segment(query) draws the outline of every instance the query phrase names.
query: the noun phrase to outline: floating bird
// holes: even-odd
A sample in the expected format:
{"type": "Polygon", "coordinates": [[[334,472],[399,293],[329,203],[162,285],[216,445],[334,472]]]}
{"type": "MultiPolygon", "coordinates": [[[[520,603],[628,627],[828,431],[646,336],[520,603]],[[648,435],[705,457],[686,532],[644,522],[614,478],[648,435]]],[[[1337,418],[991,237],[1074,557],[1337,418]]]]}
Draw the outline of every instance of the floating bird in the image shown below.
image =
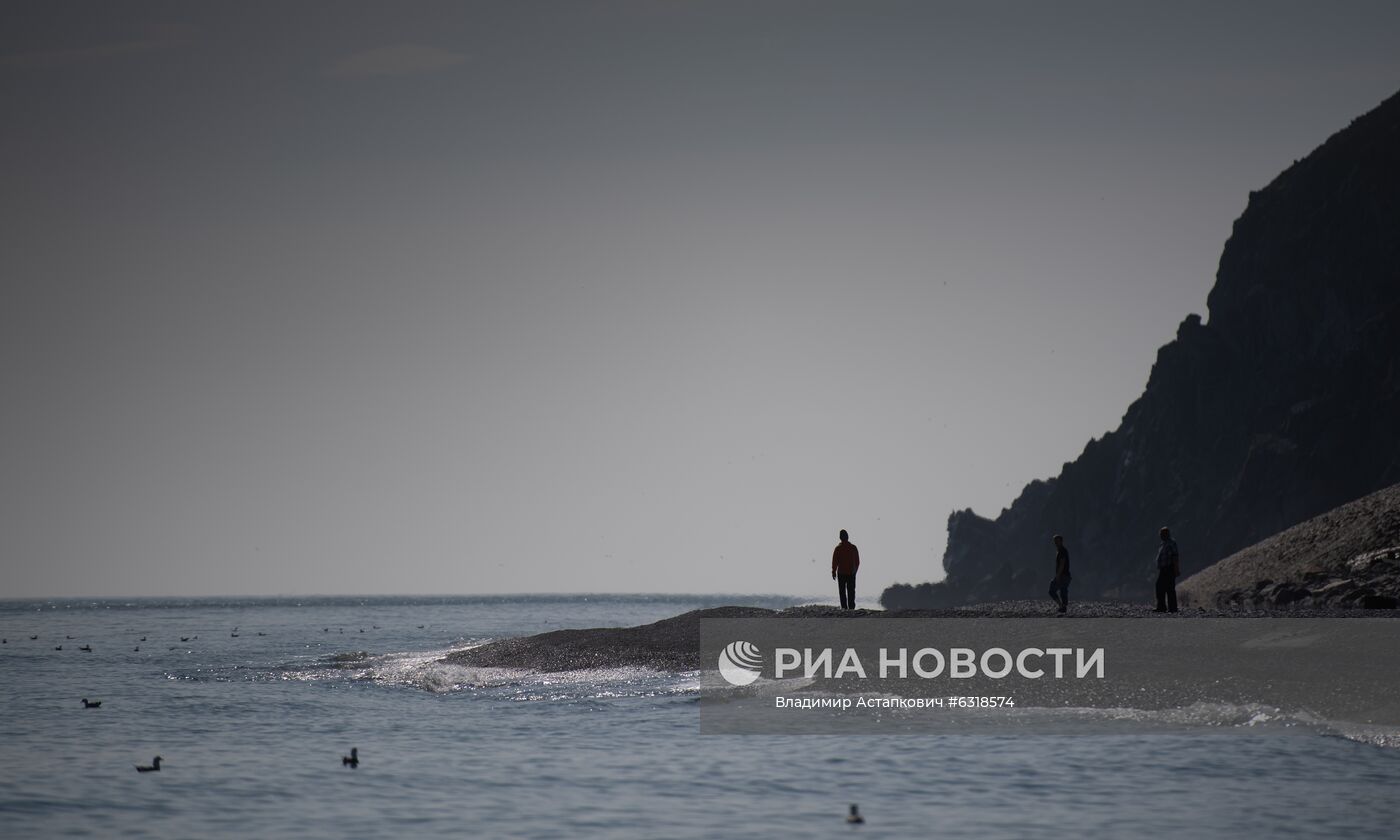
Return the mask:
{"type": "Polygon", "coordinates": [[[343,766],[348,766],[352,768],[358,767],[359,761],[357,748],[352,748],[350,756],[342,756],[342,762],[343,766]]]}
{"type": "Polygon", "coordinates": [[[359,631],[360,633],[364,633],[365,632],[363,628],[360,628],[359,631]]]}
{"type": "Polygon", "coordinates": [[[372,625],[372,629],[381,629],[379,625],[372,625]]]}
{"type": "Polygon", "coordinates": [[[188,637],[180,637],[180,641],[183,642],[187,642],[191,639],[188,637]]]}
{"type": "Polygon", "coordinates": [[[268,635],[264,632],[260,631],[256,634],[259,636],[264,636],[268,635]]]}
{"type": "Polygon", "coordinates": [[[328,628],[323,628],[323,633],[328,633],[328,628]]]}
{"type": "Polygon", "coordinates": [[[56,651],[60,651],[64,648],[63,647],[62,645],[59,645],[54,648],[56,651]]]}
{"type": "Polygon", "coordinates": [[[142,636],[139,641],[144,642],[147,640],[146,636],[142,636]]]}
{"type": "Polygon", "coordinates": [[[65,638],[69,640],[72,640],[74,637],[70,635],[66,635],[65,638]]]}
{"type": "Polygon", "coordinates": [[[79,648],[80,651],[91,652],[92,648],[88,645],[85,645],[79,648]]]}
{"type": "Polygon", "coordinates": [[[420,629],[424,629],[425,625],[418,625],[417,628],[420,629]]]}
{"type": "Polygon", "coordinates": [[[98,708],[102,705],[102,701],[91,701],[87,698],[83,698],[82,701],[84,708],[98,708]]]}
{"type": "Polygon", "coordinates": [[[170,651],[173,651],[177,649],[177,647],[175,646],[171,646],[167,649],[170,651]]]}
{"type": "Polygon", "coordinates": [[[39,636],[35,635],[32,635],[28,638],[31,640],[37,640],[39,636]]]}
{"type": "Polygon", "coordinates": [[[133,647],[133,652],[138,652],[141,650],[140,649],[139,645],[134,648],[133,647]]]}
{"type": "Polygon", "coordinates": [[[230,635],[231,638],[236,638],[240,635],[236,632],[232,632],[230,635]]]}
{"type": "Polygon", "coordinates": [[[7,639],[0,639],[0,644],[7,644],[7,639]]]}
{"type": "Polygon", "coordinates": [[[136,769],[141,773],[150,772],[157,772],[161,770],[160,765],[162,761],[162,756],[155,756],[150,766],[136,765],[136,769]]]}
{"type": "Polygon", "coordinates": [[[846,818],[846,822],[850,824],[863,824],[865,821],[863,817],[859,812],[857,804],[851,804],[850,807],[849,813],[846,818]]]}

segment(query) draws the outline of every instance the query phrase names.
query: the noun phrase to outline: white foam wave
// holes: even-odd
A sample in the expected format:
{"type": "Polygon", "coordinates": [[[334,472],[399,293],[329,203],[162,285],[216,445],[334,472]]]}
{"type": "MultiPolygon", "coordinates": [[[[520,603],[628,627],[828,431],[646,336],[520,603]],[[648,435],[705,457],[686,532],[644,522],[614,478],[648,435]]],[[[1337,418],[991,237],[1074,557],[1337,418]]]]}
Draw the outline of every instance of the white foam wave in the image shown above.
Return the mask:
{"type": "Polygon", "coordinates": [[[509,668],[463,666],[444,661],[448,655],[478,646],[472,645],[442,650],[351,656],[339,655],[331,660],[279,669],[274,678],[301,681],[363,681],[385,686],[409,687],[440,694],[469,690],[506,690],[509,698],[522,700],[595,698],[693,693],[695,689],[677,675],[636,668],[588,669],[551,673],[509,668]]]}

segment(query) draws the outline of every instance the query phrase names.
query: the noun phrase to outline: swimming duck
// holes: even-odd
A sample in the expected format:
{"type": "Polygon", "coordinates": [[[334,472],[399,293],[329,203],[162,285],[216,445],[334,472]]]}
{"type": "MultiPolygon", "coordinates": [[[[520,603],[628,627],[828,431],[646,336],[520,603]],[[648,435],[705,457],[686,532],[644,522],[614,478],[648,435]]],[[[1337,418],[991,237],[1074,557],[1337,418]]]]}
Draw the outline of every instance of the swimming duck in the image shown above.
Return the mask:
{"type": "Polygon", "coordinates": [[[133,652],[138,652],[141,650],[140,649],[139,645],[134,648],[133,647],[133,652]]]}
{"type": "Polygon", "coordinates": [[[862,824],[865,822],[863,816],[859,813],[857,804],[851,804],[850,807],[849,813],[846,818],[846,822],[850,824],[862,824]]]}
{"type": "Polygon", "coordinates": [[[28,638],[31,640],[37,640],[39,636],[35,635],[32,635],[28,638]]]}
{"type": "Polygon", "coordinates": [[[180,641],[183,642],[188,642],[190,639],[190,637],[180,637],[180,641]]]}
{"type": "Polygon", "coordinates": [[[144,642],[147,640],[146,636],[142,636],[139,641],[144,642]]]}
{"type": "Polygon", "coordinates": [[[91,701],[87,698],[83,698],[82,701],[84,708],[98,708],[102,705],[102,701],[91,701]]]}
{"type": "Polygon", "coordinates": [[[92,648],[91,649],[90,645],[85,644],[79,648],[80,651],[91,652],[92,648]]]}
{"type": "Polygon", "coordinates": [[[141,773],[150,772],[157,772],[161,770],[160,763],[161,765],[162,760],[161,756],[155,756],[150,766],[136,765],[136,769],[141,773]]]}
{"type": "Polygon", "coordinates": [[[350,756],[342,756],[342,762],[343,766],[348,766],[352,768],[358,767],[359,762],[357,748],[352,748],[350,756]]]}
{"type": "Polygon", "coordinates": [[[58,645],[53,649],[57,651],[62,651],[63,647],[62,645],[58,645]]]}

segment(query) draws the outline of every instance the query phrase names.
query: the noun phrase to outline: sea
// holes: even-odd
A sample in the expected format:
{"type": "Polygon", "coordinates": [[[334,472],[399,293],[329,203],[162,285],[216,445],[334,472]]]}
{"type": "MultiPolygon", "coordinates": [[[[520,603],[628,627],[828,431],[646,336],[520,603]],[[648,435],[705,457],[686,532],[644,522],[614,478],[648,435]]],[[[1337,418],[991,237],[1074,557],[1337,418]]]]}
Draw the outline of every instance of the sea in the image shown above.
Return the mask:
{"type": "Polygon", "coordinates": [[[1371,838],[1400,836],[1400,752],[1394,739],[1345,738],[1332,728],[1258,710],[1220,709],[1082,725],[1073,734],[981,731],[924,735],[706,735],[699,730],[699,674],[623,669],[548,674],[444,665],[443,655],[491,640],[566,628],[639,625],[702,607],[734,604],[781,608],[811,600],[784,596],[684,595],[531,595],[479,597],[343,597],[0,601],[0,837],[319,838],[417,837],[632,838],[929,837],[945,838],[1290,837],[1371,838]],[[845,822],[853,802],[865,817],[864,825],[845,822]],[[159,754],[161,772],[137,773],[159,754]],[[342,764],[354,747],[359,767],[342,764]]]}

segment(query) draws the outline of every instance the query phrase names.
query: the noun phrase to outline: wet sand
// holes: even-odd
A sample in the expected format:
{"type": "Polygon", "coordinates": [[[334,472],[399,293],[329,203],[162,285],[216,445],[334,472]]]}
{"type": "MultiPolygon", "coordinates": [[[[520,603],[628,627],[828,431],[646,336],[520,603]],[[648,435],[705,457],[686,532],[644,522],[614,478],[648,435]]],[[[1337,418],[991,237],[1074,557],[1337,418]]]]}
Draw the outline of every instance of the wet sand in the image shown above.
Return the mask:
{"type": "MultiPolygon", "coordinates": [[[[700,620],[710,618],[832,618],[852,620],[879,620],[904,617],[931,618],[1047,618],[1056,616],[1054,604],[1048,601],[1001,601],[952,609],[930,610],[844,610],[830,605],[805,605],[778,611],[760,608],[731,606],[692,611],[647,625],[624,628],[565,629],[537,635],[500,640],[447,656],[443,661],[463,666],[512,668],[549,672],[604,668],[640,667],[661,671],[691,671],[700,669],[700,620]]],[[[1108,602],[1072,602],[1065,620],[1088,618],[1140,618],[1144,620],[1177,621],[1203,617],[1253,619],[1280,618],[1368,618],[1400,616],[1400,611],[1324,608],[1234,610],[1192,607],[1175,614],[1156,613],[1150,605],[1108,602]]]]}

